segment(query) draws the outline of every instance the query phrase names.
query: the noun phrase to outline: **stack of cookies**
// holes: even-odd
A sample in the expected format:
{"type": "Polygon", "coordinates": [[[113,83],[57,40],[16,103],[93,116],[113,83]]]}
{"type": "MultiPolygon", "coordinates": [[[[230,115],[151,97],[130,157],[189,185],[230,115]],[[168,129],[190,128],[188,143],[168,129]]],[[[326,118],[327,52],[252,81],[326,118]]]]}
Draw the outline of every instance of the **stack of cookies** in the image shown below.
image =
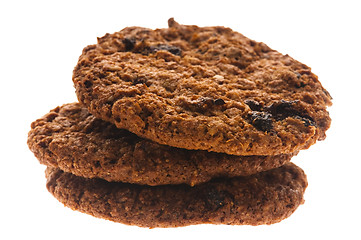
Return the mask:
{"type": "Polygon", "coordinates": [[[47,188],[59,201],[71,208],[94,216],[126,224],[152,228],[157,227],[175,227],[206,223],[216,224],[255,225],[276,223],[291,215],[303,201],[303,196],[307,183],[305,173],[289,161],[301,150],[308,148],[318,140],[323,140],[331,121],[326,108],[331,105],[331,97],[308,67],[287,55],[283,55],[262,43],[251,40],[241,34],[224,27],[202,27],[182,25],[169,18],[169,28],[153,30],[139,27],[129,27],[98,39],[98,43],[85,47],[74,70],[73,79],[79,103],[72,103],[57,107],[41,118],[32,123],[28,138],[28,146],[42,164],[46,165],[47,188]]]}

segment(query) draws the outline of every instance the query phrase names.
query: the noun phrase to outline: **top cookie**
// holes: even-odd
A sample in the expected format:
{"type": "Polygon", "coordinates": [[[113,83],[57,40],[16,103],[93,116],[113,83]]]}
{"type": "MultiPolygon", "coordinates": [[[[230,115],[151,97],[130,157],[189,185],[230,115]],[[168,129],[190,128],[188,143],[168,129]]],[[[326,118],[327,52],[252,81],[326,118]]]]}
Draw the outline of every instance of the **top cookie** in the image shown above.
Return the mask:
{"type": "Polygon", "coordinates": [[[98,43],[85,48],[74,70],[73,80],[78,98],[96,116],[141,136],[162,144],[188,149],[198,149],[237,155],[274,155],[284,153],[291,153],[307,148],[318,140],[323,140],[331,122],[326,107],[331,105],[331,97],[308,67],[288,56],[271,49],[265,44],[248,39],[241,34],[224,27],[203,27],[180,25],[170,18],[169,28],[153,30],[139,27],[130,27],[98,39],[98,43]]]}

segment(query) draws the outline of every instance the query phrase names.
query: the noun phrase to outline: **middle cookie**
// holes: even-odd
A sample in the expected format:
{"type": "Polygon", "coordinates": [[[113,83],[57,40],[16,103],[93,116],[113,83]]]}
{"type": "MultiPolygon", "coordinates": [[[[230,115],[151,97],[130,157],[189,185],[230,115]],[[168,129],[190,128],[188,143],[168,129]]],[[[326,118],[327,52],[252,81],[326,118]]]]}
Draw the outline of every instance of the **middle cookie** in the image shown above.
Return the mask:
{"type": "Polygon", "coordinates": [[[70,103],[54,109],[44,116],[32,123],[28,139],[28,145],[40,162],[48,166],[57,168],[75,175],[87,178],[100,178],[110,181],[152,185],[178,184],[185,183],[191,186],[208,181],[213,178],[225,176],[230,177],[249,175],[279,167],[290,161],[295,154],[284,154],[272,156],[237,156],[211,152],[181,149],[158,144],[141,138],[125,130],[118,129],[112,124],[96,118],[92,115],[80,103],[70,103]]]}

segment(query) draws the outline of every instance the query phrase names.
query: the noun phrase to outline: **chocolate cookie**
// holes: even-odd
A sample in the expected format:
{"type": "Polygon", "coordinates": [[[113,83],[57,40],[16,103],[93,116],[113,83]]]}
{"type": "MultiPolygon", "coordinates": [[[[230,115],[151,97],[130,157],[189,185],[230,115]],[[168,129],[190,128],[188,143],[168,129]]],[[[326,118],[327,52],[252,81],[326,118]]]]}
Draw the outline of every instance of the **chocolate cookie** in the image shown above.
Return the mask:
{"type": "Polygon", "coordinates": [[[204,151],[187,150],[161,145],[151,141],[140,138],[125,130],[118,129],[112,124],[96,118],[88,112],[86,108],[77,103],[72,103],[55,108],[43,117],[32,123],[28,138],[29,147],[41,163],[80,176],[88,178],[101,178],[107,180],[150,185],[177,184],[184,183],[193,185],[208,181],[212,178],[224,176],[230,177],[244,175],[248,175],[278,167],[290,161],[292,154],[272,156],[235,156],[204,151]]]}
{"type": "Polygon", "coordinates": [[[181,148],[205,150],[236,155],[277,155],[283,153],[291,153],[307,148],[318,140],[323,140],[331,121],[326,107],[331,105],[331,97],[308,67],[288,56],[271,49],[266,44],[249,39],[241,34],[224,27],[203,27],[180,25],[170,18],[169,28],[153,30],[139,27],[129,27],[113,34],[108,34],[98,39],[98,44],[87,46],[83,51],[74,70],[73,80],[78,98],[96,116],[141,136],[159,143],[181,148]]]}
{"type": "Polygon", "coordinates": [[[125,224],[151,228],[160,227],[176,227],[207,223],[213,224],[254,225],[277,223],[291,215],[303,201],[303,196],[307,183],[306,177],[302,170],[296,166],[289,163],[279,168],[246,177],[241,177],[229,179],[218,179],[192,187],[185,185],[167,185],[154,187],[121,183],[111,183],[98,179],[88,179],[69,174],[57,169],[47,168],[47,187],[50,193],[66,206],[72,209],[98,217],[125,224]]]}

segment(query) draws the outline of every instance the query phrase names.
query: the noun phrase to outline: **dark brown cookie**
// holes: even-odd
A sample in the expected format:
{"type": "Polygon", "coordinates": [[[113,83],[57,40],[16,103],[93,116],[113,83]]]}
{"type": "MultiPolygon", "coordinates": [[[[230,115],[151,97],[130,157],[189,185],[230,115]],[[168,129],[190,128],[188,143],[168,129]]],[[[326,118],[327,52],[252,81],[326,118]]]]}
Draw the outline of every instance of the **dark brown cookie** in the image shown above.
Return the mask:
{"type": "Polygon", "coordinates": [[[96,116],[158,143],[188,149],[197,149],[237,155],[277,155],[283,153],[290,153],[307,148],[318,140],[323,140],[331,122],[326,107],[331,105],[331,97],[308,67],[287,55],[283,55],[264,44],[247,38],[241,34],[224,27],[201,27],[180,25],[170,18],[169,28],[152,30],[139,27],[130,27],[98,39],[98,43],[85,48],[74,70],[73,80],[78,98],[96,116]]]}
{"type": "Polygon", "coordinates": [[[215,177],[248,175],[278,167],[290,161],[292,154],[273,156],[234,156],[218,153],[181,149],[158,144],[141,138],[125,130],[118,129],[112,124],[96,118],[88,112],[86,108],[77,103],[72,103],[55,108],[43,117],[32,123],[28,138],[29,147],[41,163],[80,176],[88,178],[101,178],[106,180],[151,185],[174,184],[184,183],[192,185],[208,181],[215,177]]]}
{"type": "Polygon", "coordinates": [[[279,168],[246,177],[241,177],[229,179],[219,179],[192,187],[185,185],[166,185],[153,187],[141,185],[118,183],[111,183],[98,179],[88,179],[65,173],[58,169],[47,168],[47,188],[51,194],[66,206],[72,209],[98,217],[125,224],[151,228],[160,227],[176,227],[207,223],[213,224],[250,225],[271,224],[279,222],[292,214],[303,201],[303,195],[307,185],[306,176],[302,170],[296,166],[289,163],[279,168]]]}

